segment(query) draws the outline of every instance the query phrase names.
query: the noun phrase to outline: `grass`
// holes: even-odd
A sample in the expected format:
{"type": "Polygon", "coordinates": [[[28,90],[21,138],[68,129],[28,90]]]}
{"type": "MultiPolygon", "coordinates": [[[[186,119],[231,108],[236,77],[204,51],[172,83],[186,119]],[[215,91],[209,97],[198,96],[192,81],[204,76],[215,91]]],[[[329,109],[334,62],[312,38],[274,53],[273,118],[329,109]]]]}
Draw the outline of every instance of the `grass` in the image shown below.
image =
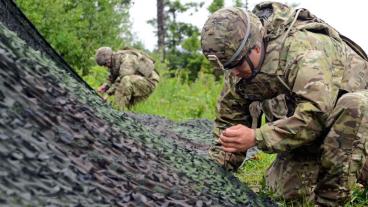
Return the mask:
{"type": "MultiPolygon", "coordinates": [[[[169,71],[161,63],[157,63],[156,68],[159,68],[160,78],[160,82],[152,94],[145,100],[134,105],[130,110],[131,112],[158,115],[165,117],[169,119],[179,121],[197,118],[204,118],[213,120],[215,116],[215,106],[219,95],[223,85],[223,81],[215,81],[214,76],[206,73],[199,73],[199,76],[195,82],[189,82],[185,70],[178,70],[174,77],[170,77],[171,75],[169,71]]],[[[108,76],[107,69],[97,66],[90,69],[90,74],[82,78],[94,89],[96,89],[105,82],[108,76]]],[[[114,98],[108,98],[109,101],[114,102],[114,98]]],[[[112,107],[116,104],[112,103],[112,107]]]]}
{"type": "Polygon", "coordinates": [[[239,178],[240,181],[247,184],[253,191],[258,193],[261,196],[270,197],[274,199],[280,207],[294,207],[292,206],[299,207],[313,207],[314,205],[308,202],[303,202],[295,204],[288,203],[281,199],[276,199],[272,192],[267,188],[264,177],[268,168],[276,158],[276,154],[267,154],[260,151],[256,156],[256,157],[252,159],[247,161],[234,175],[239,178]]]}
{"type": "MultiPolygon", "coordinates": [[[[264,176],[268,168],[272,163],[277,156],[274,154],[267,154],[260,151],[255,158],[248,161],[235,173],[235,176],[239,178],[240,181],[245,183],[254,191],[258,193],[262,196],[266,196],[276,198],[267,188],[264,180],[264,176]]],[[[364,207],[368,206],[368,188],[364,188],[357,184],[353,189],[351,201],[344,206],[346,207],[364,207]]],[[[314,205],[309,202],[304,201],[298,204],[294,204],[287,203],[282,200],[276,200],[280,207],[291,207],[293,206],[298,207],[302,206],[303,207],[313,207],[314,205]]]]}
{"type": "Polygon", "coordinates": [[[252,159],[247,161],[242,167],[242,168],[237,171],[236,175],[239,179],[241,181],[248,184],[247,185],[254,191],[256,192],[260,192],[265,189],[263,189],[264,185],[263,178],[266,170],[271,164],[275,158],[276,156],[273,154],[268,154],[261,152],[260,152],[252,159]]]}
{"type": "Polygon", "coordinates": [[[153,114],[163,116],[172,120],[180,121],[183,120],[197,118],[204,118],[213,120],[215,116],[215,107],[218,96],[222,87],[222,83],[215,81],[212,75],[201,73],[198,79],[192,83],[182,79],[180,74],[177,74],[175,78],[168,78],[168,71],[161,71],[161,78],[159,83],[153,94],[145,101],[140,103],[132,107],[131,111],[138,113],[153,114]]]}

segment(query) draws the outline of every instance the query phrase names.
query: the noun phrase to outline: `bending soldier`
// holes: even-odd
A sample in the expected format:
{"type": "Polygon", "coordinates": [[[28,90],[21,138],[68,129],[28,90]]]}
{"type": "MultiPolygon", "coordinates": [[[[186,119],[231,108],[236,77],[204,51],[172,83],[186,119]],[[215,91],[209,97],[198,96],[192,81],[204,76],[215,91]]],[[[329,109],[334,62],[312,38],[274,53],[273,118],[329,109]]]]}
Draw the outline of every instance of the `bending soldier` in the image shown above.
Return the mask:
{"type": "MultiPolygon", "coordinates": [[[[219,10],[210,16],[203,27],[201,35],[201,44],[204,55],[218,67],[225,71],[225,85],[218,103],[214,132],[217,141],[209,151],[210,157],[230,170],[236,170],[242,163],[248,149],[255,146],[266,152],[277,153],[277,157],[266,174],[266,184],[278,195],[287,200],[297,200],[307,198],[322,206],[341,206],[349,200],[352,187],[359,178],[366,177],[366,172],[362,171],[368,151],[368,93],[367,89],[368,71],[367,56],[360,47],[305,9],[293,10],[280,3],[265,2],[257,5],[251,13],[239,8],[227,8],[219,10]],[[262,110],[269,122],[261,127],[259,121],[259,113],[252,113],[250,108],[262,110]]],[[[363,178],[359,181],[367,182],[363,178]]]]}
{"type": "Polygon", "coordinates": [[[115,95],[115,100],[118,106],[122,109],[128,107],[128,108],[136,103],[145,99],[153,92],[159,81],[159,75],[154,68],[154,61],[145,53],[136,49],[129,48],[125,48],[114,53],[110,47],[100,47],[96,53],[96,63],[101,66],[107,67],[109,70],[109,77],[108,82],[99,87],[98,92],[102,93],[106,93],[109,95],[115,95]]]}

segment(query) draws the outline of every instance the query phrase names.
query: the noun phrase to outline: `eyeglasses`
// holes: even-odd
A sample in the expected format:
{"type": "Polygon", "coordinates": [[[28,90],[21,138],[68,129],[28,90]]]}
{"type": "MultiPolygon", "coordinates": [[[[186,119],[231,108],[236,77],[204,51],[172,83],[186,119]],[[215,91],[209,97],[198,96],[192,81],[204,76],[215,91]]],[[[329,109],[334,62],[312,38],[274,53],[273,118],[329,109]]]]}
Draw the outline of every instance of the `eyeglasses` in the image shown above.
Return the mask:
{"type": "Polygon", "coordinates": [[[223,69],[227,70],[232,69],[238,67],[243,64],[243,62],[247,60],[248,63],[247,57],[248,59],[249,55],[255,47],[255,46],[249,49],[248,50],[247,52],[239,61],[231,63],[223,69]]]}
{"type": "Polygon", "coordinates": [[[249,64],[249,57],[248,57],[254,47],[251,47],[247,52],[240,60],[236,61],[234,61],[225,67],[223,65],[216,55],[209,55],[207,56],[209,61],[210,61],[213,66],[218,67],[222,70],[229,70],[240,66],[245,61],[247,61],[249,64]]]}
{"type": "Polygon", "coordinates": [[[242,65],[246,58],[246,55],[244,55],[239,61],[231,63],[231,64],[225,67],[225,70],[229,70],[240,66],[241,65],[242,65]]]}

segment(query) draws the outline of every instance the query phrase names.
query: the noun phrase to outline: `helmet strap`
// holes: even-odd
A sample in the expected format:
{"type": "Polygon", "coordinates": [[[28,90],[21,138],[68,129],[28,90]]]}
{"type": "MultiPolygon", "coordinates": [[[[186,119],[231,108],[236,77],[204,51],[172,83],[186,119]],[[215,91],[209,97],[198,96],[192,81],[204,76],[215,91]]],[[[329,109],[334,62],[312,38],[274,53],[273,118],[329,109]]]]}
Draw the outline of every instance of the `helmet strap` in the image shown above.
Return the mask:
{"type": "Polygon", "coordinates": [[[254,78],[259,72],[263,63],[265,56],[265,52],[266,46],[265,48],[265,43],[263,40],[261,47],[261,55],[259,64],[258,64],[256,68],[253,63],[250,59],[248,54],[245,55],[245,59],[251,70],[251,76],[246,79],[249,80],[250,80],[254,78]]]}

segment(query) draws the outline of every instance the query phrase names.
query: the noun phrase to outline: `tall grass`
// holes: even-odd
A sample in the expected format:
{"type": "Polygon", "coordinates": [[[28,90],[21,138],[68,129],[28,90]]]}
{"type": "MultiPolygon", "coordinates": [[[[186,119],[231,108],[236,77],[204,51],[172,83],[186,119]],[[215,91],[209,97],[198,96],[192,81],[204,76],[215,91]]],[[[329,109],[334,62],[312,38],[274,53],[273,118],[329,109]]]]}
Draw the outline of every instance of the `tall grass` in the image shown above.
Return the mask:
{"type": "Polygon", "coordinates": [[[180,71],[171,79],[167,71],[160,71],[161,75],[161,78],[159,83],[153,94],[145,101],[141,102],[134,106],[131,110],[138,113],[142,113],[160,115],[176,121],[197,118],[201,118],[214,119],[215,115],[215,106],[222,87],[222,82],[216,82],[213,76],[208,74],[200,73],[199,76],[195,82],[188,82],[185,73],[180,71]]]}

